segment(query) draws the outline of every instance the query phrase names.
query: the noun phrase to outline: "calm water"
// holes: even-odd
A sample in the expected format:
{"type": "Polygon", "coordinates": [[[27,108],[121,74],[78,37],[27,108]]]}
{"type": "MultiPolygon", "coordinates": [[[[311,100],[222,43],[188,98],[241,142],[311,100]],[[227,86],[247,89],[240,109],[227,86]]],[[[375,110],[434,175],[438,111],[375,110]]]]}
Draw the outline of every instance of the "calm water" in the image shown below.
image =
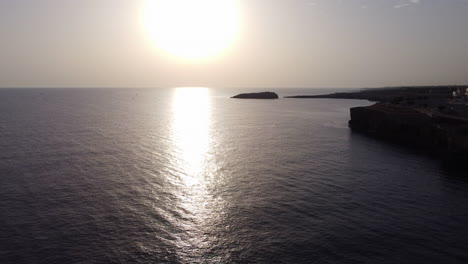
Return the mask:
{"type": "MultiPolygon", "coordinates": [[[[437,161],[406,149],[377,141],[351,132],[347,127],[350,107],[370,104],[365,101],[343,100],[304,100],[284,99],[273,101],[238,100],[227,98],[240,91],[221,89],[165,89],[161,90],[103,89],[2,89],[0,95],[0,263],[468,263],[468,177],[444,170],[437,161]]],[[[282,95],[320,93],[324,91],[275,90],[282,95]]]]}

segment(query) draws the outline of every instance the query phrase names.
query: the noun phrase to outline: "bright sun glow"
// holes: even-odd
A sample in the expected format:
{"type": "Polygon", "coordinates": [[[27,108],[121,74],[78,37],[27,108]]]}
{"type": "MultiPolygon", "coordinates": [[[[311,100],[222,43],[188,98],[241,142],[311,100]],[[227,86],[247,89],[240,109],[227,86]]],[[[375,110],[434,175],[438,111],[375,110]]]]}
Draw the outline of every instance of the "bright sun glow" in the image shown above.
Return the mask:
{"type": "Polygon", "coordinates": [[[191,60],[197,60],[204,59],[216,56],[220,54],[233,44],[238,34],[240,23],[240,18],[239,5],[237,0],[146,0],[144,8],[144,22],[146,29],[152,40],[158,48],[171,55],[182,59],[191,60]]]}

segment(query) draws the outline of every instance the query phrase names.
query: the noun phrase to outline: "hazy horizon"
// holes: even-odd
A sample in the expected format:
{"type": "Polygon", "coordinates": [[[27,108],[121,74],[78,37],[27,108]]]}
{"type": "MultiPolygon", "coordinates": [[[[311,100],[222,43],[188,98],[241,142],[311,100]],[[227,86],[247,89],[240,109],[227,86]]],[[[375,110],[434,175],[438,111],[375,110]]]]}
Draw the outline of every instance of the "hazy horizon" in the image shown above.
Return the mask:
{"type": "MultiPolygon", "coordinates": [[[[130,87],[147,88],[189,86],[246,88],[250,87],[267,88],[356,88],[401,86],[468,85],[468,29],[468,0],[351,0],[347,1],[305,0],[286,1],[248,0],[228,1],[236,4],[236,28],[224,29],[222,21],[224,15],[219,14],[220,24],[214,33],[224,34],[231,29],[233,34],[224,36],[226,42],[217,56],[187,60],[174,57],[158,47],[149,35],[143,18],[153,0],[60,1],[56,0],[1,0],[0,5],[0,34],[3,40],[0,49],[0,87],[7,88],[23,87],[90,88],[130,87]]],[[[197,10],[197,3],[204,3],[198,12],[206,12],[212,2],[205,0],[172,11],[176,14],[199,18],[203,14],[192,14],[190,10],[197,10]]],[[[231,7],[227,4],[208,11],[215,13],[231,7]]],[[[157,8],[149,15],[162,16],[157,8]]],[[[153,19],[151,23],[159,23],[163,20],[153,19]]],[[[187,49],[197,44],[188,42],[187,49]]],[[[215,23],[204,21],[201,26],[215,23]]],[[[217,50],[214,45],[207,53],[217,50]]],[[[212,41],[221,41],[214,36],[212,41]]],[[[233,20],[224,24],[231,25],[233,20]]]]}

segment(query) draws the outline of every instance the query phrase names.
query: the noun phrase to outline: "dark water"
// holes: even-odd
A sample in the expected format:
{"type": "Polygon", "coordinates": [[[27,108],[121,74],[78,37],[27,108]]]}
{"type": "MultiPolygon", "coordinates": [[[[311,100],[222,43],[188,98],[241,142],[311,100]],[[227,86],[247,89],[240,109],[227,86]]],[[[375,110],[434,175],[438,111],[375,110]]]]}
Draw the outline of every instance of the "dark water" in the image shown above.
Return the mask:
{"type": "MultiPolygon", "coordinates": [[[[369,104],[365,101],[341,100],[302,100],[284,99],[273,101],[236,100],[226,98],[239,91],[216,89],[135,90],[79,89],[2,89],[0,95],[0,263],[468,263],[468,179],[459,173],[445,171],[437,161],[418,153],[351,133],[347,127],[350,107],[369,104]]],[[[324,92],[320,91],[278,90],[282,95],[324,92]]]]}

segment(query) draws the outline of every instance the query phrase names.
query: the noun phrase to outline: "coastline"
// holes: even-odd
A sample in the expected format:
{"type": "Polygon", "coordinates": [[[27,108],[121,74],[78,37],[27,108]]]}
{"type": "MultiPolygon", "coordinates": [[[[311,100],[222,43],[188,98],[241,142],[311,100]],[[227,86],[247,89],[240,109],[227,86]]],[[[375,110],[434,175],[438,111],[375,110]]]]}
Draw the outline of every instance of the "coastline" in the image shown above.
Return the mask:
{"type": "Polygon", "coordinates": [[[363,90],[359,92],[324,94],[326,95],[309,95],[289,96],[284,98],[301,99],[327,98],[332,99],[359,99],[377,102],[370,106],[351,108],[349,126],[353,131],[398,144],[423,150],[432,155],[436,155],[451,166],[462,167],[468,167],[468,89],[464,86],[439,86],[435,87],[404,87],[363,90]]]}

